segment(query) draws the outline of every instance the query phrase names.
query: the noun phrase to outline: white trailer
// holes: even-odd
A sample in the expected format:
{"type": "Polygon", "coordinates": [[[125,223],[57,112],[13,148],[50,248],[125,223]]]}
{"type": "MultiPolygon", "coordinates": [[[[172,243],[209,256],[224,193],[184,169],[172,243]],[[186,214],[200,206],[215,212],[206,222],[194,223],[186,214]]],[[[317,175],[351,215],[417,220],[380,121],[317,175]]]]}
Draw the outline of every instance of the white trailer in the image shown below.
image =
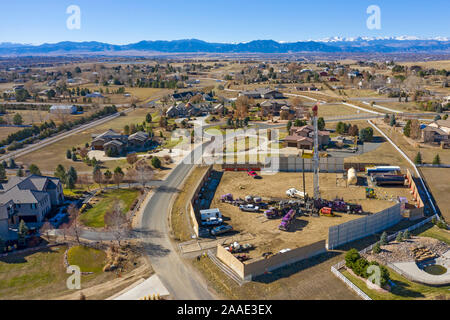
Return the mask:
{"type": "Polygon", "coordinates": [[[286,195],[291,198],[305,198],[305,193],[294,188],[292,188],[286,191],[286,195]]]}
{"type": "Polygon", "coordinates": [[[212,209],[200,210],[200,212],[201,220],[204,221],[208,220],[210,218],[222,218],[222,215],[219,209],[215,208],[216,209],[212,209]]]}

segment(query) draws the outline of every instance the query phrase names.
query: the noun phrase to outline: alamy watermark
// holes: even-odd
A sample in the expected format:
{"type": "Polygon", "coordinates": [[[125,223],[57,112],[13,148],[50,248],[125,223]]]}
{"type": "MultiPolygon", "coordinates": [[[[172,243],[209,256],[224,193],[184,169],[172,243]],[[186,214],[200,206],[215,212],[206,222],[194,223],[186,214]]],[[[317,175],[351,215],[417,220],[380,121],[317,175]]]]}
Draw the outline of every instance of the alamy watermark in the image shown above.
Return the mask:
{"type": "Polygon", "coordinates": [[[79,266],[72,265],[68,266],[66,272],[72,276],[69,276],[66,282],[66,285],[69,290],[80,290],[81,288],[81,270],[79,266]]]}
{"type": "Polygon", "coordinates": [[[366,24],[368,29],[371,30],[380,30],[381,28],[381,10],[379,6],[375,5],[371,5],[367,8],[366,13],[370,15],[367,20],[366,24]]]}
{"type": "Polygon", "coordinates": [[[80,30],[81,28],[81,10],[79,6],[75,5],[71,5],[66,9],[66,13],[70,15],[67,19],[66,21],[66,25],[69,30],[80,30]]]}

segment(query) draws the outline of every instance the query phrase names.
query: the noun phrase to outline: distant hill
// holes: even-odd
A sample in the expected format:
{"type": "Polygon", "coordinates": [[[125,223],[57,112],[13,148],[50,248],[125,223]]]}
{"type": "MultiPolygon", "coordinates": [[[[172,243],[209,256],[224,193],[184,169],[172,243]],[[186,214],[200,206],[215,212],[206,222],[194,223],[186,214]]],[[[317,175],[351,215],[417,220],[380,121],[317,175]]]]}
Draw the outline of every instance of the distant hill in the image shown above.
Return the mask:
{"type": "Polygon", "coordinates": [[[308,52],[339,53],[406,53],[410,52],[419,53],[450,53],[450,42],[447,38],[426,40],[410,39],[397,39],[393,38],[381,39],[368,39],[358,38],[350,40],[333,38],[332,40],[288,42],[278,42],[271,40],[257,40],[245,43],[232,44],[222,43],[211,43],[195,39],[168,41],[142,41],[137,43],[125,45],[115,45],[99,42],[61,42],[53,44],[32,45],[5,43],[0,43],[0,55],[75,54],[89,54],[137,52],[172,53],[286,53],[308,52]]]}

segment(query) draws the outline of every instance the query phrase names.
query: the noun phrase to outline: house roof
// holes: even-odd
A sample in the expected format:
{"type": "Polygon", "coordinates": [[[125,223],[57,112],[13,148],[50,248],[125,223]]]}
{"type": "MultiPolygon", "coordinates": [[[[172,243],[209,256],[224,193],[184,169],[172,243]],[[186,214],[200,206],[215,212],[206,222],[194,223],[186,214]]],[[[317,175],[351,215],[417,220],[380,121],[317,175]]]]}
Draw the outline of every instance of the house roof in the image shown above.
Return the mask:
{"type": "Polygon", "coordinates": [[[291,136],[287,136],[284,140],[286,141],[301,142],[305,142],[312,145],[313,143],[313,139],[308,137],[299,136],[289,135],[291,136]]]}
{"type": "Polygon", "coordinates": [[[131,140],[135,139],[137,140],[144,141],[148,140],[149,136],[148,134],[142,131],[139,131],[135,133],[131,135],[130,135],[128,139],[131,140]]]}
{"type": "Polygon", "coordinates": [[[104,147],[111,146],[115,146],[119,147],[123,145],[123,143],[121,141],[117,140],[112,140],[110,141],[104,145],[104,147]]]}
{"type": "Polygon", "coordinates": [[[17,204],[26,203],[37,203],[48,196],[46,190],[51,189],[55,189],[57,185],[61,181],[57,178],[42,176],[32,175],[28,177],[11,177],[7,183],[0,184],[0,204],[4,204],[12,201],[17,204]]]}

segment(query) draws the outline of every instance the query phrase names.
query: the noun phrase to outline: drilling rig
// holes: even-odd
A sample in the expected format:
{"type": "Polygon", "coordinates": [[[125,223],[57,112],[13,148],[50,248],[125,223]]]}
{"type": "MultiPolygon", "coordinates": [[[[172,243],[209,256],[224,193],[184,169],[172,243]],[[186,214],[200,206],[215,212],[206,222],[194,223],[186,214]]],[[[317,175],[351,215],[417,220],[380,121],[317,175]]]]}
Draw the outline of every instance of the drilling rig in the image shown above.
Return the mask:
{"type": "Polygon", "coordinates": [[[319,177],[319,166],[320,166],[318,132],[318,110],[319,104],[317,104],[312,108],[313,114],[313,119],[312,117],[314,128],[314,149],[313,162],[314,174],[313,178],[314,190],[314,200],[318,201],[321,197],[320,198],[319,177]]]}

